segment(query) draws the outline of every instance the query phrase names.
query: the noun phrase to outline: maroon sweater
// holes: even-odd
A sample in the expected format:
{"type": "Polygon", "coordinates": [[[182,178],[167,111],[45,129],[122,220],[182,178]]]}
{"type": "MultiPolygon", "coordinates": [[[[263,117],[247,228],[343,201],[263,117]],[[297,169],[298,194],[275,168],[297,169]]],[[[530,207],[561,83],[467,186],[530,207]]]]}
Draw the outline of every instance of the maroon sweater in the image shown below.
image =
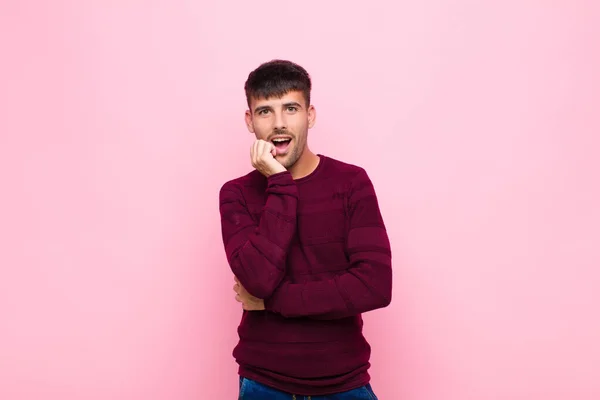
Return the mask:
{"type": "Polygon", "coordinates": [[[320,164],[310,175],[295,181],[287,170],[266,178],[257,171],[225,183],[220,192],[220,208],[223,239],[227,258],[233,272],[250,294],[265,300],[266,311],[244,311],[238,331],[240,341],[232,353],[239,365],[239,374],[280,390],[300,395],[324,395],[353,389],[369,383],[370,347],[363,335],[361,313],[387,306],[391,302],[392,277],[390,245],[373,186],[364,169],[320,155],[320,164]]]}

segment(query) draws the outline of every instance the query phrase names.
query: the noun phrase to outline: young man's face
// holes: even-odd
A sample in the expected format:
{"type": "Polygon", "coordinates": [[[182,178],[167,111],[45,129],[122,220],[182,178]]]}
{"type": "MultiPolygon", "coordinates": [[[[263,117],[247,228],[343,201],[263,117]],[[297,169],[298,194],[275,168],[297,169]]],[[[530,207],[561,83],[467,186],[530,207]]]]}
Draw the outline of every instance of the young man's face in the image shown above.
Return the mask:
{"type": "Polygon", "coordinates": [[[302,154],[306,145],[308,131],[314,124],[316,115],[313,105],[307,107],[303,93],[299,91],[291,91],[280,98],[272,97],[267,99],[263,98],[252,98],[250,104],[250,110],[246,111],[246,123],[249,131],[255,134],[256,138],[274,143],[277,149],[276,160],[286,168],[293,166],[302,154]]]}

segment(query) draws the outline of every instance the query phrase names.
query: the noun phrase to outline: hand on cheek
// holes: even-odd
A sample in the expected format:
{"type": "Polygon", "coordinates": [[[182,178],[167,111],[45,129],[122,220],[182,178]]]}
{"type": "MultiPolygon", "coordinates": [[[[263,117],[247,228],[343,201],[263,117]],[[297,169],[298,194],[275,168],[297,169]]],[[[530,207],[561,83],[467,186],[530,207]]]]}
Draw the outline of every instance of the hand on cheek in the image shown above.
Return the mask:
{"type": "Polygon", "coordinates": [[[267,177],[277,173],[287,171],[275,158],[277,154],[277,149],[272,143],[261,140],[256,140],[251,148],[250,157],[252,166],[267,177]]]}

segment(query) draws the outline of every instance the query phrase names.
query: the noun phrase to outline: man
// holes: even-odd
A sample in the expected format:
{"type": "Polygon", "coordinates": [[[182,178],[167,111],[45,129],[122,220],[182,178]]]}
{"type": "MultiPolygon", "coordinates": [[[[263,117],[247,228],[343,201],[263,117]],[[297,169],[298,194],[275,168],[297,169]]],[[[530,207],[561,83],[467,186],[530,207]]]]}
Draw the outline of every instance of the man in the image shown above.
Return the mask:
{"type": "Polygon", "coordinates": [[[311,80],[304,68],[289,61],[275,60],[261,65],[249,75],[245,85],[248,108],[245,115],[246,128],[257,137],[250,150],[252,172],[224,184],[220,191],[220,209],[223,238],[227,259],[235,277],[236,300],[242,304],[244,312],[238,329],[239,341],[233,353],[239,366],[241,400],[294,399],[376,399],[370,384],[370,346],[363,336],[361,313],[385,307],[391,303],[392,277],[390,245],[373,186],[364,169],[310,151],[307,141],[308,131],[315,124],[316,110],[310,102],[311,80]]]}

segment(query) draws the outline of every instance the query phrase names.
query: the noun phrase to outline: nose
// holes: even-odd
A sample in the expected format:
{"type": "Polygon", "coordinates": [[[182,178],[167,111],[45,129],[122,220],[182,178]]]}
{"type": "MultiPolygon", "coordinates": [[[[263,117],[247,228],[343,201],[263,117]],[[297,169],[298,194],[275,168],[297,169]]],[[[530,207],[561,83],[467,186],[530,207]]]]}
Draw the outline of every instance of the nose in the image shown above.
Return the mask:
{"type": "Polygon", "coordinates": [[[279,113],[275,113],[275,124],[274,128],[277,130],[282,130],[287,128],[287,124],[285,114],[284,112],[277,112],[279,113]]]}

